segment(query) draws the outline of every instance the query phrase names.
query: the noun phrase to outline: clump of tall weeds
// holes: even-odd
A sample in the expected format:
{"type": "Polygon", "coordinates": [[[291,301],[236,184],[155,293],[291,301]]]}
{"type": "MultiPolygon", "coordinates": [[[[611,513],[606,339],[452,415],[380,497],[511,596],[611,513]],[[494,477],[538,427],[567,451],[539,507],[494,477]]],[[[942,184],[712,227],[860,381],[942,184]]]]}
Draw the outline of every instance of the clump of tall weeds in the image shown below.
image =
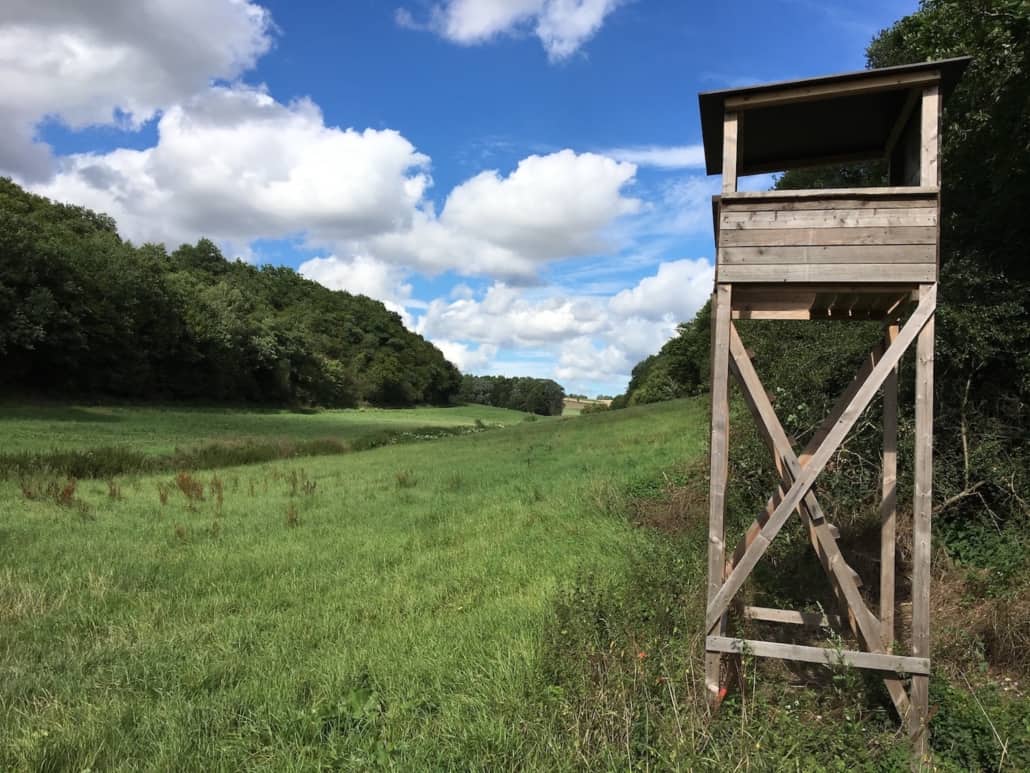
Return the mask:
{"type": "Polygon", "coordinates": [[[192,508],[196,502],[204,501],[204,487],[202,483],[196,479],[188,472],[183,471],[178,473],[175,479],[175,484],[180,491],[186,498],[189,505],[192,508]]]}

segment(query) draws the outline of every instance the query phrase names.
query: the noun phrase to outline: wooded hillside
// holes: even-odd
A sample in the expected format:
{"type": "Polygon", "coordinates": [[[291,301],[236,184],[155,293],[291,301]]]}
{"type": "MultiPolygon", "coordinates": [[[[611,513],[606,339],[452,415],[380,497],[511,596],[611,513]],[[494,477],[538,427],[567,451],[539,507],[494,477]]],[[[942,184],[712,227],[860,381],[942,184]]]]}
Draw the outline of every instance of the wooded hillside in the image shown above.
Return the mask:
{"type": "Polygon", "coordinates": [[[112,396],[137,399],[189,399],[350,406],[362,401],[389,406],[447,402],[459,389],[461,375],[434,345],[404,328],[399,316],[370,298],[329,290],[285,267],[257,266],[226,260],[215,245],[206,239],[168,253],[162,245],[134,245],[119,238],[113,219],[81,207],[59,204],[26,192],[10,180],[0,178],[0,387],[44,395],[112,396]]]}

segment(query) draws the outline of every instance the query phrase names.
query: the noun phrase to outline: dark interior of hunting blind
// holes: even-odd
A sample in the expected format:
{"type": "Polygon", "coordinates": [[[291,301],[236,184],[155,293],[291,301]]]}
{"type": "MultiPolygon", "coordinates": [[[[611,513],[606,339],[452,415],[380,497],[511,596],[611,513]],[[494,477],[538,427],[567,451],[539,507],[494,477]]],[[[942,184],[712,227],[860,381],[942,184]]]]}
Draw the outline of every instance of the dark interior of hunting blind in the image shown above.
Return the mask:
{"type": "Polygon", "coordinates": [[[726,694],[734,664],[742,653],[800,663],[843,664],[878,672],[903,724],[921,753],[927,742],[930,623],[930,577],[934,329],[940,256],[940,119],[942,107],[970,60],[961,58],[700,94],[707,173],[722,173],[722,193],[713,200],[717,257],[713,304],[706,686],[713,706],[726,694]],[[735,324],[737,320],[879,320],[883,326],[881,342],[867,354],[852,381],[804,449],[794,448],[735,324]],[[840,531],[828,519],[818,500],[817,478],[875,397],[882,397],[883,435],[879,577],[861,577],[840,548],[840,531]],[[749,606],[740,601],[740,591],[775,538],[796,511],[823,569],[840,614],[749,606]],[[731,373],[772,456],[780,481],[765,507],[736,545],[727,547],[724,527],[729,455],[729,381],[731,373]],[[914,485],[911,623],[900,641],[896,568],[898,431],[897,413],[899,361],[911,350],[915,358],[915,434],[912,464],[914,485]],[[738,177],[751,174],[882,158],[888,164],[888,187],[748,192],[738,191],[738,177]],[[826,647],[729,635],[745,619],[753,631],[759,624],[836,628],[843,646],[826,647]]]}

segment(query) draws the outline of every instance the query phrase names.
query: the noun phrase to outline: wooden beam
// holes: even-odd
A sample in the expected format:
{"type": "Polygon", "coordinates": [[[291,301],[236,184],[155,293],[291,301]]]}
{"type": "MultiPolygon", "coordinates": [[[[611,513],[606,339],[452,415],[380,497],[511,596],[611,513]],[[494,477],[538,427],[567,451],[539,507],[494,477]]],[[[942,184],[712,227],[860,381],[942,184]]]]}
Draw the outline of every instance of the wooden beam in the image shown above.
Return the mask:
{"type": "Polygon", "coordinates": [[[938,83],[941,77],[938,72],[907,73],[869,77],[849,83],[838,82],[764,90],[753,93],[740,94],[727,97],[725,103],[725,110],[743,110],[761,108],[858,95],[938,83]]]}
{"type": "MultiPolygon", "coordinates": [[[[881,500],[880,509],[881,531],[880,580],[879,591],[879,612],[883,645],[888,652],[892,651],[894,639],[895,593],[895,573],[897,494],[898,376],[899,369],[896,365],[885,380],[883,390],[883,451],[881,500]]],[[[885,344],[889,346],[898,336],[898,324],[890,324],[885,331],[885,344]]]]}
{"type": "MultiPolygon", "coordinates": [[[[794,200],[844,198],[867,199],[904,197],[909,198],[922,198],[936,196],[940,189],[935,185],[905,186],[894,186],[855,188],[755,191],[723,192],[723,199],[727,202],[762,200],[794,200]]],[[[909,202],[904,206],[912,206],[909,202]]]]}
{"type": "Polygon", "coordinates": [[[860,668],[911,674],[929,674],[930,660],[924,658],[817,647],[716,636],[709,636],[706,640],[706,651],[742,654],[821,664],[831,666],[846,665],[860,668]]]}
{"type": "MultiPolygon", "coordinates": [[[[708,599],[709,605],[721,587],[724,577],[725,551],[724,535],[725,495],[728,477],[729,412],[728,391],[730,316],[732,305],[732,289],[729,285],[717,284],[713,297],[711,416],[708,568],[708,599]]],[[[718,654],[706,654],[705,668],[707,696],[711,706],[717,706],[720,696],[720,673],[721,659],[718,654]]],[[[726,623],[723,611],[708,627],[708,632],[724,631],[726,623]]]]}
{"type": "MultiPolygon", "coordinates": [[[[861,595],[855,573],[846,562],[833,535],[830,531],[824,513],[813,492],[809,490],[803,497],[801,511],[814,536],[814,546],[821,556],[825,556],[827,569],[844,598],[849,613],[854,616],[864,638],[872,637],[871,649],[879,644],[878,624],[861,595]]],[[[802,477],[804,471],[754,369],[735,328],[731,332],[730,348],[734,370],[740,379],[743,393],[759,427],[776,459],[783,478],[788,482],[802,477]]]]}
{"type": "Polygon", "coordinates": [[[856,422],[886,378],[889,370],[893,368],[933,314],[936,298],[936,285],[927,285],[930,289],[921,299],[918,307],[901,330],[898,337],[874,368],[848,404],[840,418],[830,431],[774,512],[718,592],[710,601],[706,617],[706,629],[711,631],[728,608],[730,602],[782,527],[790,513],[796,508],[856,422]]]}
{"type": "Polygon", "coordinates": [[[779,609],[753,606],[745,606],[743,612],[745,618],[759,621],[798,625],[809,627],[840,628],[842,621],[839,615],[827,615],[822,613],[779,609]]]}
{"type": "MultiPolygon", "coordinates": [[[[915,421],[913,527],[912,626],[912,651],[915,656],[928,658],[930,651],[930,585],[933,454],[933,376],[934,354],[934,317],[932,313],[918,336],[916,356],[915,421]]],[[[928,676],[913,678],[912,691],[914,721],[911,728],[918,748],[924,753],[927,745],[928,699],[928,676]]],[[[936,293],[936,285],[927,285],[920,289],[921,305],[926,302],[932,306],[936,293]]]]}
{"type": "MultiPolygon", "coordinates": [[[[721,282],[760,283],[824,283],[838,279],[845,282],[878,281],[888,277],[902,284],[935,282],[937,277],[936,252],[934,246],[925,248],[933,257],[924,262],[914,263],[875,262],[862,263],[842,262],[796,262],[790,263],[783,259],[771,264],[727,262],[724,257],[728,254],[733,262],[740,256],[739,251],[752,251],[764,248],[737,247],[720,250],[719,277],[721,282]]],[[[847,249],[843,248],[821,248],[828,249],[847,249]]],[[[812,250],[820,248],[806,248],[812,250]]]]}
{"type": "Polygon", "coordinates": [[[739,113],[734,112],[727,112],[724,117],[723,144],[722,189],[724,195],[737,192],[738,164],[740,156],[739,139],[738,135],[740,127],[739,113]]]}
{"type": "Polygon", "coordinates": [[[920,186],[940,186],[939,151],[940,96],[938,84],[933,84],[924,88],[922,96],[921,130],[920,141],[920,186]]]}
{"type": "MultiPolygon", "coordinates": [[[[864,360],[858,371],[844,392],[840,395],[829,413],[806,446],[798,459],[803,467],[819,447],[825,437],[838,420],[856,392],[882,357],[884,350],[883,346],[877,345],[864,360]]],[[[736,546],[729,563],[731,568],[737,565],[748,547],[774,511],[782,498],[782,492],[774,494],[767,502],[765,510],[760,513],[736,546]]]]}

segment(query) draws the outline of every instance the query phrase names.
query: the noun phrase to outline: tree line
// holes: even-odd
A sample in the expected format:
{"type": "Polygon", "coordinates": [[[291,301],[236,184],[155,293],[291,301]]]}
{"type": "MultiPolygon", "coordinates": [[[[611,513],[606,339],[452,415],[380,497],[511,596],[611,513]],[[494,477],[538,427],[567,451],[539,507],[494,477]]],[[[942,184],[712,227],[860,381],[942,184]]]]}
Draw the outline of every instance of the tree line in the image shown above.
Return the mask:
{"type": "Polygon", "coordinates": [[[458,392],[462,376],[434,345],[404,327],[399,316],[374,299],[328,289],[284,267],[251,265],[226,259],[207,238],[169,252],[159,244],[134,245],[119,238],[114,219],[85,208],[57,203],[25,191],[9,179],[0,178],[0,387],[45,395],[91,395],[138,399],[187,399],[349,407],[362,402],[385,406],[449,402],[458,392]]]}
{"type": "Polygon", "coordinates": [[[563,387],[554,380],[524,377],[485,376],[463,375],[458,393],[458,399],[463,402],[477,403],[527,412],[542,415],[560,415],[563,409],[565,395],[563,387]]]}

